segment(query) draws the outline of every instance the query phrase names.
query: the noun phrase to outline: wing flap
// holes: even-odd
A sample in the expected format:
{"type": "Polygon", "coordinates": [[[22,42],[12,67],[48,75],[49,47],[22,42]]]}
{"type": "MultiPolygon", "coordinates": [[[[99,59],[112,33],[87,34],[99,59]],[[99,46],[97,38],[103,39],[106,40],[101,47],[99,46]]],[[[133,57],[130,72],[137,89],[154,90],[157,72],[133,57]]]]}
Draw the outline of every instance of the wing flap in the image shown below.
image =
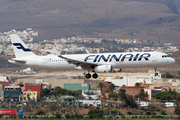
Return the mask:
{"type": "Polygon", "coordinates": [[[68,58],[62,55],[57,56],[59,57],[66,60],[69,64],[73,64],[77,66],[77,67],[80,66],[81,66],[82,69],[87,69],[100,65],[92,62],[87,62],[79,60],[71,59],[73,58],[68,58]]]}

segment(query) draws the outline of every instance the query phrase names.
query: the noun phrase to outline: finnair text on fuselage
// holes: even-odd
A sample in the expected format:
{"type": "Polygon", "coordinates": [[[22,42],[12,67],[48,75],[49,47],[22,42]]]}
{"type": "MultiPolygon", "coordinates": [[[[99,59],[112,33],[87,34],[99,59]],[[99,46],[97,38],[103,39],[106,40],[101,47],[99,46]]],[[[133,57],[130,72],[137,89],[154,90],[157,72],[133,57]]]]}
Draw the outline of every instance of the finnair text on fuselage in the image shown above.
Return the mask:
{"type": "Polygon", "coordinates": [[[143,59],[147,61],[149,60],[149,57],[151,57],[151,54],[148,53],[140,54],[139,53],[134,55],[132,54],[111,54],[107,55],[107,57],[104,55],[90,55],[85,58],[84,61],[87,62],[91,60],[93,60],[93,62],[101,62],[102,59],[104,62],[111,62],[113,60],[118,61],[116,62],[122,61],[122,62],[126,60],[127,59],[129,61],[141,61],[143,59]]]}

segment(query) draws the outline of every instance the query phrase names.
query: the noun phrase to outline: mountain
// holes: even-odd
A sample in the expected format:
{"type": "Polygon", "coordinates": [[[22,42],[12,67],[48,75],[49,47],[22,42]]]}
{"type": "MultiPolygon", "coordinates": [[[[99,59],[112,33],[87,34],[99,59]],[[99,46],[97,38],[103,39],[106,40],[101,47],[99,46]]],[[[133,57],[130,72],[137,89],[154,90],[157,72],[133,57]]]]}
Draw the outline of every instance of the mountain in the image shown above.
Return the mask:
{"type": "MultiPolygon", "coordinates": [[[[156,26],[178,26],[180,25],[178,8],[179,9],[179,0],[147,0],[129,0],[69,0],[23,0],[0,0],[0,31],[7,31],[12,29],[16,29],[21,30],[30,27],[40,30],[41,35],[45,38],[54,38],[84,34],[90,34],[94,32],[108,32],[115,28],[119,28],[134,27],[142,28],[156,26]]],[[[151,29],[156,29],[155,27],[151,29]]]]}

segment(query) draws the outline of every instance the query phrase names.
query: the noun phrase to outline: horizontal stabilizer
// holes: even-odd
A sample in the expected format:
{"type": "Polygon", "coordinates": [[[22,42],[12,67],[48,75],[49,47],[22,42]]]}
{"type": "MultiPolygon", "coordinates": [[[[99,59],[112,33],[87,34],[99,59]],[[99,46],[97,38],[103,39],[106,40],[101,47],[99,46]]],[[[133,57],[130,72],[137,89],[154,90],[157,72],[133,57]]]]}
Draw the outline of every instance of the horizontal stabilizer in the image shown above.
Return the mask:
{"type": "Polygon", "coordinates": [[[10,60],[7,61],[13,61],[22,63],[26,63],[26,61],[21,59],[13,58],[10,60]]]}

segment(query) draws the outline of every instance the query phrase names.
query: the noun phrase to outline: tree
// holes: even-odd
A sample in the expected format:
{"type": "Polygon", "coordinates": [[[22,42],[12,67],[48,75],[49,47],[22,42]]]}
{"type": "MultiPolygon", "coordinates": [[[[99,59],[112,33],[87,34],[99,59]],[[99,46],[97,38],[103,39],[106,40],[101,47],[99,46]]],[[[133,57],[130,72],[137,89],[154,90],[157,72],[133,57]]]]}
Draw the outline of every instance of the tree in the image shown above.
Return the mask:
{"type": "Polygon", "coordinates": [[[71,90],[67,90],[66,94],[68,95],[72,95],[72,94],[71,90]]]}
{"type": "Polygon", "coordinates": [[[178,75],[180,76],[180,71],[178,71],[178,75]]]}
{"type": "Polygon", "coordinates": [[[102,94],[102,89],[105,87],[103,83],[101,82],[100,82],[97,87],[100,88],[102,94]]]}
{"type": "Polygon", "coordinates": [[[163,115],[167,115],[167,114],[165,111],[161,111],[162,116],[163,115]]]}
{"type": "Polygon", "coordinates": [[[119,95],[122,101],[126,99],[126,93],[125,95],[126,91],[126,90],[121,88],[120,90],[119,88],[119,95]]]}
{"type": "Polygon", "coordinates": [[[180,109],[178,108],[176,108],[174,112],[174,114],[179,115],[180,115],[180,109]]]}
{"type": "Polygon", "coordinates": [[[47,95],[50,91],[50,90],[46,88],[41,90],[41,95],[43,96],[47,95]]]}
{"type": "Polygon", "coordinates": [[[144,92],[144,89],[141,89],[139,94],[139,98],[140,96],[144,101],[144,97],[145,97],[149,96],[144,92]]]}
{"type": "Polygon", "coordinates": [[[108,87],[111,92],[112,94],[114,89],[115,89],[115,86],[112,82],[108,87]]]}
{"type": "Polygon", "coordinates": [[[140,86],[140,84],[138,83],[136,83],[135,86],[140,86]]]}
{"type": "MultiPolygon", "coordinates": [[[[168,91],[166,92],[162,92],[155,95],[155,98],[158,99],[163,100],[161,101],[165,100],[169,100],[167,101],[172,100],[173,100],[173,98],[175,99],[180,96],[176,93],[178,92],[172,91],[168,91]]],[[[178,101],[178,100],[177,99],[177,101],[178,101]]]]}
{"type": "Polygon", "coordinates": [[[28,102],[30,100],[30,96],[31,95],[27,94],[28,102]]]}

